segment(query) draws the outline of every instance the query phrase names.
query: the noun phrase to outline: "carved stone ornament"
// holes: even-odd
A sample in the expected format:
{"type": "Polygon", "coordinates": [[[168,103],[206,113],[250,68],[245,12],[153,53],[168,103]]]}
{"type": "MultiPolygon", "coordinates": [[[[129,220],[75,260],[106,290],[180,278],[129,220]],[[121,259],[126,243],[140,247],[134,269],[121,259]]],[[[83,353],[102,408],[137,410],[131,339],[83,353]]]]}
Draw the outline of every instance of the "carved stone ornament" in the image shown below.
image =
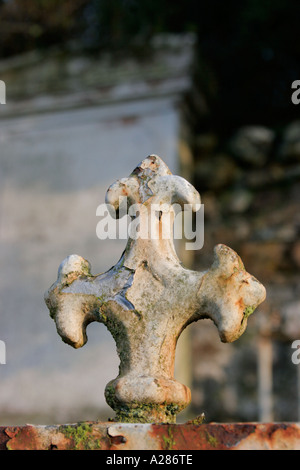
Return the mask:
{"type": "Polygon", "coordinates": [[[172,229],[168,237],[161,237],[162,231],[167,234],[174,217],[173,205],[178,204],[184,209],[185,205],[196,211],[200,205],[200,196],[194,187],[181,177],[173,175],[161,158],[151,154],[139,164],[129,177],[117,181],[107,190],[106,201],[117,215],[121,201],[126,197],[128,211],[132,204],[140,204],[140,230],[145,226],[153,204],[161,208],[151,220],[152,237],[129,237],[124,252],[116,265],[106,272],[98,275],[91,275],[89,262],[75,254],[69,256],[60,264],[57,280],[45,294],[45,301],[56,324],[57,330],[63,341],[76,348],[82,347],[87,341],[86,326],[94,321],[103,323],[110,332],[115,340],[120,361],[118,377],[107,384],[105,391],[106,401],[116,413],[115,421],[124,422],[176,423],[176,415],[188,405],[191,399],[190,389],[174,379],[174,366],[176,343],[181,333],[190,323],[209,317],[217,327],[222,342],[231,342],[240,337],[245,330],[248,317],[265,298],[266,293],[263,285],[246,271],[240,258],[230,247],[220,244],[215,247],[213,264],[207,271],[199,272],[184,268],[177,256],[174,247],[172,229]]]}

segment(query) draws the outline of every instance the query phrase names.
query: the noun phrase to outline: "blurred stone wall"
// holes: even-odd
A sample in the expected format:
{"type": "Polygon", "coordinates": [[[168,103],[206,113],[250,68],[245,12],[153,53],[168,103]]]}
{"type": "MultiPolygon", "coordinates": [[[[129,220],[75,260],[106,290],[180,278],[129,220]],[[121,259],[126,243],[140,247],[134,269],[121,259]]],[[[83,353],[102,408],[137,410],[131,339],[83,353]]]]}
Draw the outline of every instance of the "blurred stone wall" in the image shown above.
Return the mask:
{"type": "Polygon", "coordinates": [[[249,319],[247,332],[236,342],[231,344],[220,344],[215,327],[208,321],[200,322],[191,333],[193,337],[194,379],[193,411],[198,413],[205,412],[208,420],[229,421],[248,421],[266,418],[278,421],[299,421],[298,410],[299,397],[297,381],[298,366],[291,362],[292,351],[291,346],[294,339],[300,339],[300,136],[300,121],[291,123],[282,129],[271,129],[259,125],[240,128],[225,140],[213,132],[195,135],[191,140],[194,150],[194,183],[201,195],[205,211],[205,240],[203,249],[195,253],[195,269],[205,269],[211,264],[213,248],[217,243],[227,244],[241,256],[247,270],[261,281],[267,288],[267,299],[249,319]],[[264,413],[261,393],[264,385],[259,382],[269,381],[269,410],[264,413]],[[270,348],[263,349],[261,341],[262,337],[270,342],[270,348]],[[260,369],[266,371],[260,376],[260,369]]]}

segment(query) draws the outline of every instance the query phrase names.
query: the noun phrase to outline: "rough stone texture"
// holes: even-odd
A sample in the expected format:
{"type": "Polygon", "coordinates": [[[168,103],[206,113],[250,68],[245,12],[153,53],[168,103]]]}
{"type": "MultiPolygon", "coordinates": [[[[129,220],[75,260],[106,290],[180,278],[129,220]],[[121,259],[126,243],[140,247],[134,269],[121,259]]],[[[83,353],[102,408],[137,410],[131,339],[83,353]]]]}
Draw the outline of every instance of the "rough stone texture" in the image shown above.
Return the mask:
{"type": "Polygon", "coordinates": [[[55,426],[36,426],[30,425],[15,427],[0,427],[0,450],[108,450],[112,451],[149,450],[160,450],[164,451],[189,450],[300,450],[300,423],[245,423],[223,424],[213,423],[197,425],[193,424],[170,425],[148,424],[129,424],[101,422],[84,422],[83,423],[55,426]]]}
{"type": "Polygon", "coordinates": [[[174,422],[177,413],[188,405],[191,398],[189,389],[174,379],[175,348],[178,338],[186,326],[199,319],[210,318],[218,328],[222,342],[233,342],[245,331],[248,317],[265,298],[265,289],[254,277],[247,273],[239,256],[227,246],[217,245],[214,251],[214,261],[210,269],[204,272],[198,272],[186,269],[179,260],[174,249],[172,230],[166,231],[173,219],[173,204],[180,204],[183,209],[187,206],[195,210],[200,207],[200,196],[193,186],[181,177],[172,175],[165,163],[156,155],[150,155],[138,165],[129,177],[119,180],[108,189],[106,201],[117,210],[124,197],[128,200],[128,212],[132,204],[140,203],[140,233],[144,230],[151,215],[152,206],[157,204],[158,212],[152,219],[151,232],[143,238],[129,238],[125,250],[117,264],[107,272],[96,276],[92,276],[89,263],[78,255],[70,255],[60,265],[57,280],[46,293],[45,299],[62,340],[77,349],[87,343],[86,326],[93,321],[104,323],[115,339],[120,360],[119,375],[106,386],[106,401],[117,412],[117,421],[142,422],[174,422]]]}

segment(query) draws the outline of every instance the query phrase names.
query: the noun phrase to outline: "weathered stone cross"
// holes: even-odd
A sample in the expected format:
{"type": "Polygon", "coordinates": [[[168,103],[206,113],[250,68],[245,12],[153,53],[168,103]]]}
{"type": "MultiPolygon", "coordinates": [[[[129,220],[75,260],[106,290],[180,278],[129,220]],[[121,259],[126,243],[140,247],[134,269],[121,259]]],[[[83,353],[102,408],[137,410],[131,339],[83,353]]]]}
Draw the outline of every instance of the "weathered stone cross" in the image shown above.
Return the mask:
{"type": "Polygon", "coordinates": [[[106,402],[116,411],[116,420],[131,422],[176,422],[176,414],[189,404],[191,397],[190,389],[174,379],[174,364],[176,343],[181,333],[187,325],[200,319],[210,318],[218,328],[221,342],[233,342],[245,331],[248,317],[265,298],[265,287],[247,272],[239,256],[231,248],[220,244],[215,247],[213,264],[209,270],[201,272],[186,269],[179,260],[174,249],[172,231],[167,239],[161,235],[166,225],[170,225],[170,212],[174,203],[199,208],[200,196],[193,186],[181,177],[172,175],[165,163],[156,155],[149,155],[133,172],[129,177],[117,181],[107,191],[106,202],[117,210],[123,197],[127,196],[128,206],[139,202],[143,209],[140,213],[140,224],[141,230],[154,202],[162,208],[154,219],[154,231],[157,237],[129,238],[125,250],[117,264],[105,273],[92,276],[89,262],[77,255],[68,256],[60,265],[57,280],[45,294],[45,300],[62,340],[77,349],[87,342],[86,326],[93,321],[104,323],[115,340],[120,361],[118,377],[107,384],[105,391],[106,402]]]}

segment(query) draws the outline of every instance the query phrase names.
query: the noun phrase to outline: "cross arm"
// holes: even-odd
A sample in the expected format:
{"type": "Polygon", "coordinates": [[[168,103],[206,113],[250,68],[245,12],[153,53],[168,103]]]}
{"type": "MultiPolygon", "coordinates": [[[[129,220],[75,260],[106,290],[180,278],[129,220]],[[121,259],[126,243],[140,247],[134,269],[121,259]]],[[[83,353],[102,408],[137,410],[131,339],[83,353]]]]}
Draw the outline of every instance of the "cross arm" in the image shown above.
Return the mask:
{"type": "Polygon", "coordinates": [[[204,273],[197,295],[198,306],[197,319],[205,317],[211,318],[217,327],[222,342],[232,342],[239,338],[246,329],[248,317],[252,314],[259,304],[264,301],[266,294],[265,287],[253,276],[247,272],[241,259],[235,251],[223,244],[219,244],[214,249],[214,260],[210,269],[204,273]]]}

